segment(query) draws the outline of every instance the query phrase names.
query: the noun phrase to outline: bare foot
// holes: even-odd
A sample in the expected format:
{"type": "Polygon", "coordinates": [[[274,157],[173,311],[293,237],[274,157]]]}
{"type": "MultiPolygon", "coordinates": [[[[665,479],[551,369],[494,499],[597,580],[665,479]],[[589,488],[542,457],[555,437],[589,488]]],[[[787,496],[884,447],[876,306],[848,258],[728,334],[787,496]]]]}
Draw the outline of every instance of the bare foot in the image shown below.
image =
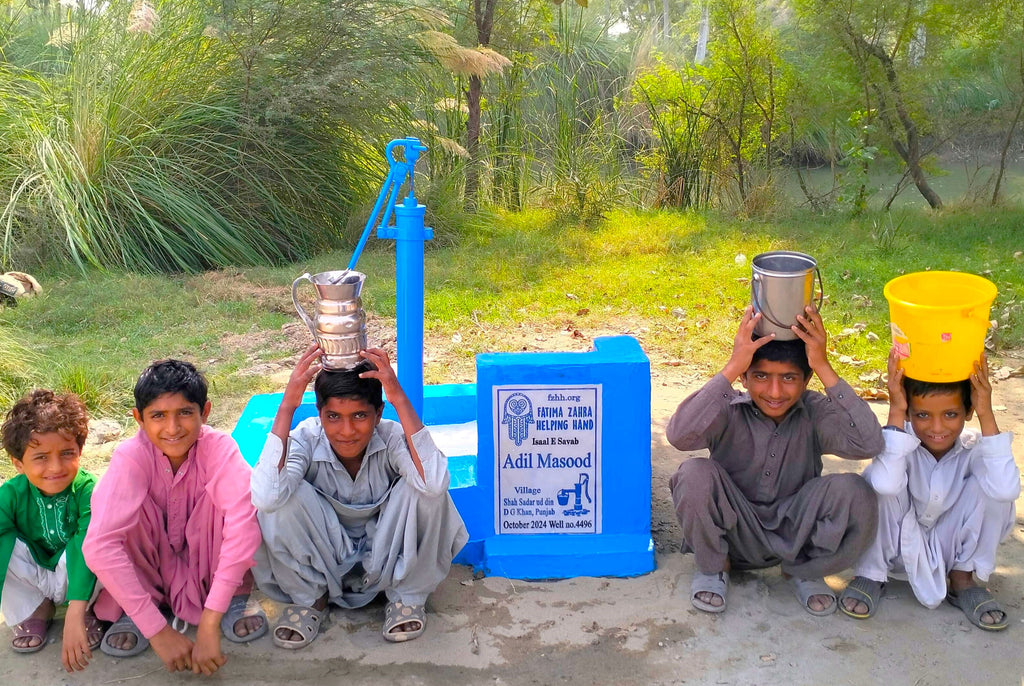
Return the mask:
{"type": "Polygon", "coordinates": [[[826,610],[833,604],[834,600],[832,596],[821,594],[809,596],[807,604],[810,609],[816,612],[820,612],[826,610]]]}
{"type": "Polygon", "coordinates": [[[861,615],[866,614],[869,610],[867,604],[854,598],[846,598],[842,600],[843,608],[851,613],[861,615]]]}
{"type": "MultiPolygon", "coordinates": [[[[815,594],[807,596],[806,606],[809,611],[813,613],[818,613],[830,611],[834,611],[833,605],[835,601],[835,596],[827,594],[815,594]]],[[[793,580],[793,575],[782,571],[783,578],[787,580],[793,580]]],[[[801,595],[798,591],[798,595],[801,595]]]]}
{"type": "Polygon", "coordinates": [[[262,616],[252,616],[244,617],[235,622],[233,626],[234,631],[237,636],[242,637],[246,636],[260,629],[265,621],[262,616]]]}
{"type": "MultiPolygon", "coordinates": [[[[28,619],[32,619],[41,620],[47,622],[53,618],[55,609],[54,603],[49,599],[45,599],[33,612],[28,619]]],[[[14,638],[12,641],[12,646],[23,649],[28,648],[34,648],[40,646],[45,640],[45,636],[30,635],[14,638]]]]}
{"type": "MultiPolygon", "coordinates": [[[[953,594],[958,594],[968,588],[979,585],[974,581],[973,572],[957,570],[954,570],[949,573],[948,581],[949,585],[949,589],[953,594]]],[[[979,619],[983,624],[990,625],[998,624],[1004,621],[1006,615],[1001,611],[992,611],[983,613],[979,619]]]]}
{"type": "MultiPolygon", "coordinates": [[[[705,591],[696,593],[694,597],[700,601],[714,607],[722,607],[725,601],[719,594],[705,591]]],[[[727,556],[723,571],[728,575],[731,570],[731,562],[727,556]]]]}
{"type": "Polygon", "coordinates": [[[111,647],[120,650],[131,650],[136,646],[137,640],[137,636],[131,632],[119,632],[108,635],[105,642],[111,647]]]}

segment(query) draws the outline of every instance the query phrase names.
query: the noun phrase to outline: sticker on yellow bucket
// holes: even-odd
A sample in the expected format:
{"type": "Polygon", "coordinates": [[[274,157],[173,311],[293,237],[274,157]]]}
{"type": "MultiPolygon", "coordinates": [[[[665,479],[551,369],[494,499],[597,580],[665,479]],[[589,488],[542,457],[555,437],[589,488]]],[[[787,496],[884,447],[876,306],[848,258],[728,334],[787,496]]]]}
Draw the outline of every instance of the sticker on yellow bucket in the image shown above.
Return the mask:
{"type": "Polygon", "coordinates": [[[897,355],[900,359],[906,359],[910,357],[910,344],[909,339],[896,323],[890,323],[893,345],[896,351],[897,355]]]}

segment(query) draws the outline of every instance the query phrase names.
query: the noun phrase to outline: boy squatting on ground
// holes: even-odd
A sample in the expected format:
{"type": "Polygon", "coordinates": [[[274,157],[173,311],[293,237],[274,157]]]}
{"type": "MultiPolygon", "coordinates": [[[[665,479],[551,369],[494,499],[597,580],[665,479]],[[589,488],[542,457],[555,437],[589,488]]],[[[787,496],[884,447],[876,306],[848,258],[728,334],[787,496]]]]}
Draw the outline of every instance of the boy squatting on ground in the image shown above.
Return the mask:
{"type": "Polygon", "coordinates": [[[805,609],[816,616],[835,612],[836,596],[821,578],[851,566],[874,538],[878,510],[873,491],[858,474],[822,475],[822,452],[850,459],[867,459],[881,451],[883,444],[880,425],[869,407],[832,368],[827,359],[827,335],[818,312],[810,305],[792,328],[799,340],[775,341],[774,334],[753,340],[753,331],[760,316],[747,307],[735,338],[732,355],[721,373],[680,404],[668,425],[667,439],[680,450],[710,449],[710,459],[692,458],[684,461],[669,482],[682,532],[682,551],[693,551],[697,568],[691,586],[691,604],[706,612],[723,612],[726,606],[729,568],[754,569],[781,564],[805,609]],[[826,395],[806,390],[812,370],[826,388],[826,395]],[[740,376],[749,394],[733,390],[732,381],[740,376]]]}
{"type": "Polygon", "coordinates": [[[55,605],[68,601],[62,644],[62,661],[67,672],[85,669],[103,634],[103,627],[88,607],[97,581],[82,557],[82,543],[90,518],[90,501],[96,477],[79,468],[79,458],[89,429],[85,407],[77,396],[70,394],[58,396],[47,390],[36,390],[15,403],[2,427],[2,442],[19,474],[0,486],[0,561],[3,616],[14,631],[13,650],[20,653],[38,652],[45,646],[47,630],[55,613],[55,605]]]}
{"type": "Polygon", "coordinates": [[[252,640],[266,632],[267,621],[262,612],[246,606],[252,579],[248,573],[261,538],[248,488],[249,469],[231,436],[204,425],[210,411],[206,380],[190,363],[168,359],[149,366],[136,381],[133,414],[141,430],[114,450],[108,470],[94,490],[92,519],[83,547],[86,561],[103,587],[94,606],[98,618],[114,622],[103,639],[100,650],[115,657],[140,654],[150,643],[168,670],[213,674],[226,660],[220,649],[220,633],[237,643],[252,640]],[[195,644],[175,628],[180,621],[197,626],[195,644]],[[161,611],[166,606],[175,617],[171,626],[161,611]]]}
{"type": "Polygon", "coordinates": [[[986,589],[973,583],[974,573],[984,583],[994,569],[997,544],[1007,536],[1015,520],[1015,501],[1020,491],[1020,475],[1011,452],[1013,434],[999,431],[992,408],[992,392],[984,353],[968,380],[950,383],[924,382],[904,377],[893,349],[888,361],[890,405],[884,451],[865,469],[864,476],[878,494],[879,522],[876,538],[854,567],[854,578],[840,596],[841,611],[855,618],[871,618],[878,608],[885,581],[890,575],[907,579],[917,599],[928,608],[936,608],[944,598],[961,609],[973,624],[985,630],[1002,630],[1008,626],[1008,617],[986,589]],[[963,428],[973,412],[977,414],[981,431],[963,428]]]}
{"type": "Polygon", "coordinates": [[[454,557],[469,537],[448,492],[450,478],[445,455],[436,446],[398,382],[385,351],[372,348],[361,353],[367,362],[350,371],[321,371],[316,361],[322,352],[314,345],[304,351],[291,376],[260,459],[252,474],[252,493],[264,538],[254,571],[258,587],[272,598],[288,603],[272,635],[279,648],[302,649],[317,637],[329,602],[348,609],[366,606],[383,590],[388,600],[383,631],[384,639],[394,642],[417,638],[426,627],[425,600],[447,575],[454,557]],[[305,420],[289,431],[294,414],[313,376],[318,415],[305,420]],[[401,423],[381,419],[383,410],[382,387],[397,413],[401,423]]]}

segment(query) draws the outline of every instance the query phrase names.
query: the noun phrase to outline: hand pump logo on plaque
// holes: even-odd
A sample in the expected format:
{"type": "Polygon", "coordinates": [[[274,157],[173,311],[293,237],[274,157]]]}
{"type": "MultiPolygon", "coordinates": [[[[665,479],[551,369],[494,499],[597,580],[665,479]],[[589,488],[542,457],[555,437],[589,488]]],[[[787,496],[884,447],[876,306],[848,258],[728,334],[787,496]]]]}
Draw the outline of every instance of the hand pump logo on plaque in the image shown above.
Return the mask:
{"type": "Polygon", "coordinates": [[[600,446],[601,430],[600,385],[549,386],[545,385],[494,386],[496,466],[495,517],[498,533],[601,533],[600,446]]]}

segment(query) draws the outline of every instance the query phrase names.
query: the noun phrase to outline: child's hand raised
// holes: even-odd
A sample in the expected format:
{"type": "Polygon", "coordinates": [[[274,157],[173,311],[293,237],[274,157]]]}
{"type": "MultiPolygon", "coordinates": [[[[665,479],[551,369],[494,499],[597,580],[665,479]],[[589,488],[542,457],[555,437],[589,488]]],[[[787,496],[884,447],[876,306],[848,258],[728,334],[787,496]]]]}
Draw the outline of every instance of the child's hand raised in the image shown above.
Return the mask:
{"type": "Polygon", "coordinates": [[[398,380],[392,367],[387,352],[379,348],[369,348],[360,352],[360,355],[374,365],[375,369],[365,371],[360,374],[360,378],[373,378],[380,381],[386,394],[390,399],[393,394],[393,390],[400,387],[398,380]]]}
{"type": "Polygon", "coordinates": [[[830,388],[840,381],[829,361],[827,352],[828,334],[821,317],[814,305],[810,304],[805,307],[805,313],[796,317],[798,325],[790,326],[791,330],[804,342],[808,363],[811,369],[826,388],[830,388]]]}
{"type": "Polygon", "coordinates": [[[974,372],[970,375],[972,407],[978,418],[984,436],[995,435],[999,433],[994,415],[992,403],[992,388],[988,373],[987,356],[983,350],[980,360],[974,362],[974,372]]]}
{"type": "Polygon", "coordinates": [[[774,333],[759,338],[755,340],[752,338],[754,330],[762,315],[753,312],[753,306],[747,305],[734,339],[732,355],[721,372],[731,383],[749,368],[755,351],[775,339],[774,333]]]}
{"type": "Polygon", "coordinates": [[[900,358],[894,345],[889,352],[887,363],[887,388],[889,396],[889,415],[888,424],[902,428],[907,418],[908,402],[903,385],[904,370],[898,366],[900,358]]]}
{"type": "Polygon", "coordinates": [[[320,358],[322,352],[317,344],[313,344],[306,349],[300,357],[291,374],[283,394],[282,405],[296,409],[302,402],[303,396],[309,384],[321,369],[320,358]]]}
{"type": "Polygon", "coordinates": [[[824,364],[828,364],[827,355],[827,345],[828,335],[820,315],[814,305],[807,305],[805,309],[805,313],[796,317],[798,324],[790,327],[793,332],[804,342],[809,365],[815,371],[824,364]]]}

